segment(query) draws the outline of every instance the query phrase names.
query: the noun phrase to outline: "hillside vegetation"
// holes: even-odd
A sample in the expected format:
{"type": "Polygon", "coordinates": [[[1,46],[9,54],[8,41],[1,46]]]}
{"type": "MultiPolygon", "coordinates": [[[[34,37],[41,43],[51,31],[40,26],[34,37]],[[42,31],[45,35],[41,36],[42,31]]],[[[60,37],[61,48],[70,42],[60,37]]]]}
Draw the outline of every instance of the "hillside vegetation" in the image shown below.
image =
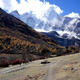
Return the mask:
{"type": "Polygon", "coordinates": [[[62,47],[57,44],[56,43],[55,41],[50,38],[48,38],[48,37],[41,34],[37,32],[27,25],[21,21],[14,17],[10,15],[1,9],[0,10],[0,66],[6,66],[10,64],[17,63],[28,62],[34,60],[36,60],[49,57],[53,54],[54,55],[61,56],[59,55],[67,54],[69,51],[69,55],[71,53],[79,52],[79,50],[77,47],[75,50],[75,47],[73,48],[70,47],[69,49],[69,47],[67,48],[62,47]],[[76,50],[77,49],[77,52],[76,50]]]}

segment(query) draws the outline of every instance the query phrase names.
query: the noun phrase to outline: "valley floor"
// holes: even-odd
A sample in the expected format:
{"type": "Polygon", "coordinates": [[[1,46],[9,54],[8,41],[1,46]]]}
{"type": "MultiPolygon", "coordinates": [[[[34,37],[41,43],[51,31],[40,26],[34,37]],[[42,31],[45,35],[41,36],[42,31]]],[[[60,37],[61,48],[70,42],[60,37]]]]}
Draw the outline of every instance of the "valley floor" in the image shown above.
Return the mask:
{"type": "Polygon", "coordinates": [[[31,62],[27,64],[18,65],[9,67],[8,68],[4,68],[0,69],[0,80],[80,80],[80,53],[76,54],[75,54],[63,56],[53,58],[45,59],[47,60],[52,63],[45,64],[41,64],[41,61],[45,61],[43,60],[39,60],[31,62]]]}

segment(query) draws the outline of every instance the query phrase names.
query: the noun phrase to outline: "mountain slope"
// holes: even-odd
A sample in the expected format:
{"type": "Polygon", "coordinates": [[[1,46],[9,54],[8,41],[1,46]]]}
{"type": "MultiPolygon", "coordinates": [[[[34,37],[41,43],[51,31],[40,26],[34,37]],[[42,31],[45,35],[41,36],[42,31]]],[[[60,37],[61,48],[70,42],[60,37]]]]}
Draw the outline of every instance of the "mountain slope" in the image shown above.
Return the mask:
{"type": "Polygon", "coordinates": [[[37,32],[27,25],[21,21],[16,18],[15,18],[12,16],[11,16],[3,11],[1,9],[0,11],[0,17],[1,15],[0,20],[0,24],[1,28],[6,28],[4,27],[8,28],[18,31],[24,34],[38,39],[42,39],[42,40],[46,41],[46,39],[49,39],[47,40],[55,43],[54,40],[52,40],[49,38],[37,32]]]}
{"type": "Polygon", "coordinates": [[[55,40],[57,44],[58,44],[65,47],[72,46],[76,46],[80,47],[80,40],[73,37],[74,38],[68,38],[68,34],[65,34],[61,36],[56,32],[54,31],[50,32],[43,32],[41,33],[55,40]]]}
{"type": "Polygon", "coordinates": [[[42,34],[37,32],[30,27],[29,26],[18,19],[10,15],[1,9],[0,10],[0,55],[1,53],[0,58],[0,65],[9,64],[10,62],[15,60],[16,59],[20,59],[17,61],[25,60],[27,63],[27,61],[31,61],[37,59],[48,57],[52,54],[50,53],[58,53],[56,52],[57,48],[61,49],[65,49],[64,48],[56,44],[56,42],[50,38],[49,38],[46,36],[42,35],[42,34]],[[2,63],[3,61],[5,62],[3,63],[2,63]],[[6,63],[5,61],[6,60],[6,63]]]}

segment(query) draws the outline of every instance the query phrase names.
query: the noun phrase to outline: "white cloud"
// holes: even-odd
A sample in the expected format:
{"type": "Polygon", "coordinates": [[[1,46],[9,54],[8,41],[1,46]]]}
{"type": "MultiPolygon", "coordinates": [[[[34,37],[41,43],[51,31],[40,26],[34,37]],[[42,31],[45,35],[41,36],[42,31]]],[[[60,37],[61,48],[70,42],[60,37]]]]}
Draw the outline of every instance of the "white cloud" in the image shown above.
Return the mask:
{"type": "Polygon", "coordinates": [[[3,3],[4,2],[0,1],[0,7],[3,7],[3,3]]]}
{"type": "Polygon", "coordinates": [[[55,11],[59,14],[63,13],[63,10],[60,9],[60,7],[54,4],[53,6],[55,11]]]}
{"type": "Polygon", "coordinates": [[[17,2],[17,0],[0,0],[0,7],[5,10],[9,10],[7,11],[10,12],[16,10],[21,14],[25,13],[26,12],[31,12],[37,16],[37,17],[41,18],[46,12],[50,7],[53,7],[54,11],[59,14],[61,14],[63,12],[60,8],[59,6],[58,8],[58,6],[54,4],[50,4],[49,2],[45,2],[46,1],[44,0],[45,1],[43,2],[39,0],[20,0],[20,3],[17,2]]]}
{"type": "Polygon", "coordinates": [[[0,0],[0,4],[3,4],[1,5],[0,6],[1,8],[5,10],[9,10],[7,11],[10,12],[17,9],[18,7],[18,2],[15,0],[0,0]]]}
{"type": "Polygon", "coordinates": [[[73,13],[71,13],[67,15],[64,16],[66,17],[76,18],[80,18],[80,15],[77,13],[71,12],[73,13]]]}

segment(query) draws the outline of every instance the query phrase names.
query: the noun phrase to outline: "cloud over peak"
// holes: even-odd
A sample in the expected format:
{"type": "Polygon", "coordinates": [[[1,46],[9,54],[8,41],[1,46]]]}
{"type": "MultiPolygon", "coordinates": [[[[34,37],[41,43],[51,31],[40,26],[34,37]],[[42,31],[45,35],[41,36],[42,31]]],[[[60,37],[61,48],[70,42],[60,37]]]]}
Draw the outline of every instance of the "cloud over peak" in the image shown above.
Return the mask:
{"type": "MultiPolygon", "coordinates": [[[[64,11],[60,9],[60,7],[54,4],[50,4],[49,2],[43,2],[39,0],[20,0],[19,4],[17,1],[18,0],[0,0],[0,7],[3,9],[9,11],[7,12],[11,12],[15,10],[16,10],[21,14],[25,13],[26,12],[32,12],[32,14],[35,14],[38,18],[42,18],[45,13],[47,12],[50,7],[53,7],[53,10],[58,14],[60,14],[64,11]]],[[[45,1],[46,0],[44,0],[44,1],[45,1]]]]}

